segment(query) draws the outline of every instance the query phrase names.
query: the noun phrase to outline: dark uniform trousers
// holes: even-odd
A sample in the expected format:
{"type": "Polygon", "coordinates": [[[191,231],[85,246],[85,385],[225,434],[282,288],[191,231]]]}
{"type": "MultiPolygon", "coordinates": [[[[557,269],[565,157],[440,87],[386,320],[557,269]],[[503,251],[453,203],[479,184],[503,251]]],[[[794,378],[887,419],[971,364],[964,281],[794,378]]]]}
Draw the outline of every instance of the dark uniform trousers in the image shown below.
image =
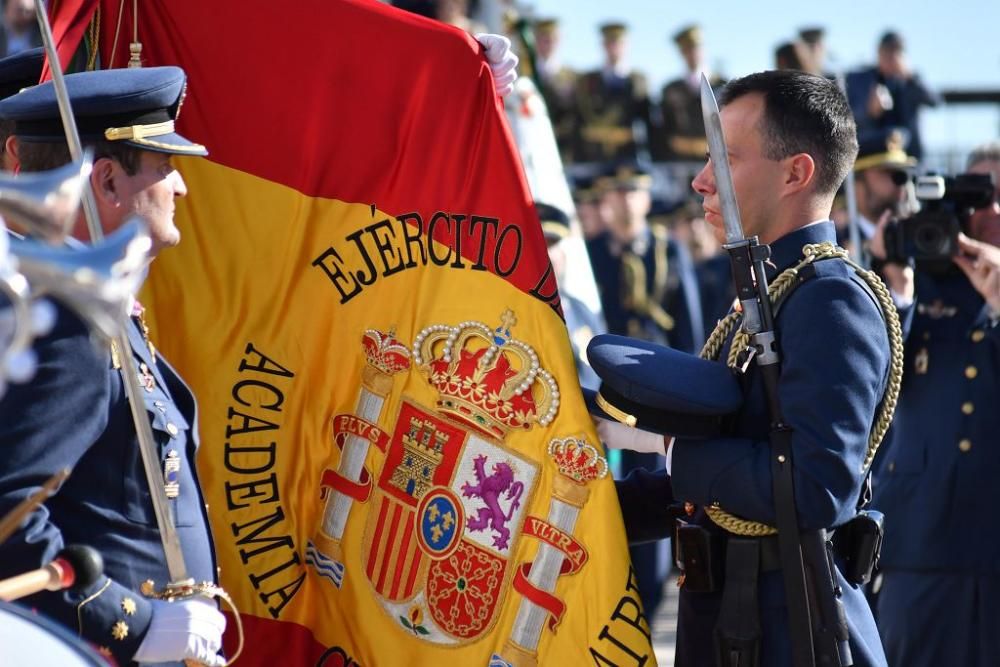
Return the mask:
{"type": "Polygon", "coordinates": [[[883,583],[877,602],[880,628],[890,665],[916,666],[953,664],[974,667],[1000,663],[1000,536],[994,528],[1000,492],[1000,327],[990,322],[984,300],[961,274],[938,278],[920,272],[916,285],[917,303],[909,309],[912,323],[907,337],[903,385],[890,438],[877,461],[873,506],[885,514],[886,533],[881,564],[883,583]]]}
{"type": "MultiPolygon", "coordinates": [[[[803,282],[786,300],[777,315],[776,328],[782,359],[779,391],[784,417],[793,430],[794,484],[799,521],[804,530],[838,527],[853,517],[864,479],[861,470],[872,425],[887,383],[889,367],[888,338],[879,307],[869,291],[857,282],[849,265],[834,259],[815,263],[816,276],[803,282]]],[[[714,504],[740,517],[775,525],[770,463],[769,418],[762,379],[753,364],[743,378],[744,404],[723,436],[705,440],[676,440],[672,456],[672,479],[664,473],[637,473],[617,484],[630,541],[668,536],[673,527],[666,506],[677,500],[702,506],[714,504]]],[[[720,612],[722,593],[694,593],[681,586],[676,651],[676,667],[703,667],[715,664],[713,632],[720,612]]],[[[780,667],[791,665],[791,647],[783,581],[780,570],[760,573],[758,588],[761,631],[761,666],[780,667]]],[[[839,562],[835,579],[842,590],[854,663],[858,667],[886,665],[874,619],[861,589],[846,582],[839,562]]],[[[834,224],[823,222],[800,228],[773,243],[769,278],[800,260],[804,244],[835,240],[834,224]]],[[[690,520],[718,534],[724,533],[699,509],[690,520]]]]}
{"type": "MultiPolygon", "coordinates": [[[[158,589],[170,580],[123,382],[107,347],[95,345],[80,318],[60,306],[55,330],[35,343],[39,364],[35,378],[26,385],[11,385],[0,403],[0,514],[6,513],[60,469],[70,465],[74,472],[57,494],[31,515],[16,534],[0,546],[0,578],[43,567],[67,544],[83,544],[96,548],[104,558],[105,574],[92,588],[78,592],[43,592],[21,601],[59,622],[112,655],[119,664],[129,664],[150,625],[151,605],[138,591],[144,580],[153,580],[158,589]]],[[[130,322],[128,331],[136,366],[145,370],[143,397],[163,467],[168,459],[178,462],[178,495],[171,502],[189,574],[198,581],[216,581],[212,541],[194,464],[196,447],[196,406],[193,395],[174,370],[160,357],[154,360],[135,322],[130,322]]]]}

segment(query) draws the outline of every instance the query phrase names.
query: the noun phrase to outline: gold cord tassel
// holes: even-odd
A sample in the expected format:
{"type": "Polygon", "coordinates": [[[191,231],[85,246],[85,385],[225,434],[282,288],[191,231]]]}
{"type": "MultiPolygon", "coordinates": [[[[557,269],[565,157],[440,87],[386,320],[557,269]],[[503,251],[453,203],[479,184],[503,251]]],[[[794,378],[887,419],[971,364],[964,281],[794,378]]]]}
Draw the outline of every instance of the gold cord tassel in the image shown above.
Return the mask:
{"type": "Polygon", "coordinates": [[[138,36],[138,0],[133,0],[133,41],[129,44],[130,57],[127,68],[142,68],[141,58],[142,46],[138,36]]]}

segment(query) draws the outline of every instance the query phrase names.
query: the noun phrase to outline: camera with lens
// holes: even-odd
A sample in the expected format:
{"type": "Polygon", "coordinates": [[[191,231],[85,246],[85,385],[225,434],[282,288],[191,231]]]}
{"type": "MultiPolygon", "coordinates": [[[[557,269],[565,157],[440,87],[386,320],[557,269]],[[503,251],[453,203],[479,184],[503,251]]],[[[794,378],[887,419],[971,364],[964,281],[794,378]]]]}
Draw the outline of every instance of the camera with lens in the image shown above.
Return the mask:
{"type": "Polygon", "coordinates": [[[885,228],[887,262],[905,263],[912,259],[924,270],[947,269],[952,265],[950,258],[958,253],[958,235],[963,229],[973,211],[990,205],[993,197],[994,185],[992,174],[964,173],[953,177],[933,176],[918,177],[915,181],[915,194],[921,205],[921,209],[911,217],[894,221],[885,228]]]}

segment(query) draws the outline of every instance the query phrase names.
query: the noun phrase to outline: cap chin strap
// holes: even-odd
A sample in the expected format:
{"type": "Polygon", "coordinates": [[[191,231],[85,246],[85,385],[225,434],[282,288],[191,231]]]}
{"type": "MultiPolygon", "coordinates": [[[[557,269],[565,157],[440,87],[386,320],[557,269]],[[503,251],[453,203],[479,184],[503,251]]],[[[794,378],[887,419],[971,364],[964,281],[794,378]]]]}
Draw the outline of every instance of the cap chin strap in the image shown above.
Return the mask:
{"type": "Polygon", "coordinates": [[[596,402],[601,409],[618,421],[630,427],[635,427],[638,419],[633,415],[627,413],[612,405],[599,391],[596,395],[596,402]]]}
{"type": "Polygon", "coordinates": [[[108,141],[128,141],[155,149],[167,150],[171,152],[201,154],[205,152],[205,147],[199,144],[181,145],[156,141],[150,138],[175,133],[175,125],[174,120],[163,121],[163,122],[122,127],[114,127],[106,129],[103,134],[108,141]]]}
{"type": "Polygon", "coordinates": [[[124,127],[115,127],[106,129],[104,133],[106,139],[110,141],[125,140],[137,141],[149,137],[155,137],[173,133],[175,131],[174,120],[163,121],[165,122],[141,125],[135,125],[124,127]]]}

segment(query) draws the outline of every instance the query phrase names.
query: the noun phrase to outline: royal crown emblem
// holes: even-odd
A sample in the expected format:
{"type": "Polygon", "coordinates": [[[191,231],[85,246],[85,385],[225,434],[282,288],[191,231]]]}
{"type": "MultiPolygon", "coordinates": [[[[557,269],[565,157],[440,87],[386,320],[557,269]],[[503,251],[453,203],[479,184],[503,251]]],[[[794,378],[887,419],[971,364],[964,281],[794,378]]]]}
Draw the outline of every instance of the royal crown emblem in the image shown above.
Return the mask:
{"type": "Polygon", "coordinates": [[[536,423],[545,427],[554,420],[559,404],[559,390],[551,374],[540,366],[537,354],[532,347],[512,337],[510,329],[517,323],[513,313],[509,309],[502,314],[500,326],[493,329],[479,321],[466,321],[454,326],[432,325],[419,332],[414,341],[413,361],[440,395],[436,405],[440,411],[491,436],[502,440],[509,430],[530,428],[536,423]]]}
{"type": "Polygon", "coordinates": [[[549,444],[548,452],[562,475],[579,484],[584,484],[605,477],[608,471],[608,465],[606,460],[595,448],[584,441],[576,438],[553,439],[549,444]]]}
{"type": "Polygon", "coordinates": [[[397,340],[393,329],[386,333],[371,329],[367,329],[362,338],[362,346],[368,365],[372,366],[388,376],[408,369],[410,365],[410,352],[407,346],[397,340]]]}

